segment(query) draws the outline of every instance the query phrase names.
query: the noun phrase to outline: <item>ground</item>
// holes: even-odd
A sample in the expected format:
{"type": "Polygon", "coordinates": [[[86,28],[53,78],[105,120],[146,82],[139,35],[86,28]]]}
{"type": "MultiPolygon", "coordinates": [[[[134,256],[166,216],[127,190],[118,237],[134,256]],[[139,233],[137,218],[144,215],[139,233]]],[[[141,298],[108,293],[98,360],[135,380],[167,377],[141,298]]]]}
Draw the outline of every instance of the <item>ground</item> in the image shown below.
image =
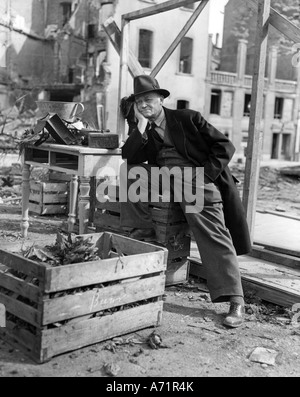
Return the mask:
{"type": "MultiPolygon", "coordinates": [[[[257,300],[250,291],[246,291],[247,311],[244,325],[237,329],[228,329],[221,324],[228,309],[228,304],[212,304],[206,287],[205,280],[190,278],[187,283],[169,287],[165,291],[162,323],[156,330],[162,339],[162,346],[154,350],[150,345],[148,339],[154,329],[150,328],[80,349],[54,358],[43,364],[36,364],[21,351],[0,340],[0,377],[113,377],[156,377],[160,378],[175,377],[300,377],[300,325],[292,321],[293,315],[290,310],[257,300]],[[268,357],[261,354],[257,362],[252,353],[257,348],[267,349],[268,357]],[[112,372],[108,372],[106,364],[113,364],[112,372]]],[[[7,199],[0,207],[0,247],[6,249],[15,250],[17,245],[28,245],[38,241],[44,241],[55,234],[64,217],[55,217],[32,216],[29,236],[27,240],[23,241],[20,234],[20,208],[16,199],[16,205],[8,205],[7,199]]],[[[300,179],[281,176],[276,167],[262,167],[258,205],[261,210],[284,211],[300,216],[300,179]]],[[[16,177],[14,187],[10,189],[10,195],[19,196],[19,187],[16,177]]],[[[242,165],[235,165],[235,172],[242,179],[243,174],[242,165]]],[[[2,187],[2,200],[9,197],[9,189],[2,187]]]]}

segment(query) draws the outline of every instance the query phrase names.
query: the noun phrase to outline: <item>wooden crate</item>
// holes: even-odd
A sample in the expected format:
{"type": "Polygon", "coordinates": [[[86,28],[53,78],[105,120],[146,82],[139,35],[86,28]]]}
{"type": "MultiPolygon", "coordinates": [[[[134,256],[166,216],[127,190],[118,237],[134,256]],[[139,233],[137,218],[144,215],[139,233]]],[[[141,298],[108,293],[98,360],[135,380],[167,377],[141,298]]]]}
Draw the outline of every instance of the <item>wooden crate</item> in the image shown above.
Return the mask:
{"type": "MultiPolygon", "coordinates": [[[[183,283],[187,281],[189,276],[189,261],[191,238],[189,234],[189,228],[182,211],[178,203],[162,203],[150,203],[152,218],[156,234],[156,239],[154,243],[167,249],[168,251],[168,258],[166,278],[166,286],[183,283]]],[[[125,235],[129,233],[126,228],[121,228],[120,221],[120,203],[117,201],[108,201],[105,203],[96,202],[96,211],[94,217],[94,223],[97,231],[111,231],[125,235]]]]}
{"type": "Polygon", "coordinates": [[[84,235],[93,239],[104,259],[96,261],[53,267],[35,262],[11,252],[0,250],[0,303],[6,306],[6,328],[0,328],[0,335],[9,342],[23,349],[38,363],[42,363],[57,355],[145,328],[161,325],[163,306],[162,298],[165,288],[165,275],[168,251],[164,248],[111,233],[84,235]]]}
{"type": "Polygon", "coordinates": [[[66,214],[68,210],[69,184],[68,182],[59,181],[55,182],[54,181],[48,182],[35,181],[31,180],[30,183],[29,210],[40,215],[66,214]]]}

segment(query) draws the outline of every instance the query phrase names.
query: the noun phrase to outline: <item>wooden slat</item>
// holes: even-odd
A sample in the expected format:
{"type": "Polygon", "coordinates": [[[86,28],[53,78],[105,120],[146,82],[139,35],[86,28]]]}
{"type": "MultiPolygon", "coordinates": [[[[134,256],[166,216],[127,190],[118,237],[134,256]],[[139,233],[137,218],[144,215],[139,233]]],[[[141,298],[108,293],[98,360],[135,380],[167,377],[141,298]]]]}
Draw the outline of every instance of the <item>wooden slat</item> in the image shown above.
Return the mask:
{"type": "Polygon", "coordinates": [[[20,279],[8,273],[4,273],[1,269],[0,272],[0,286],[5,288],[10,291],[12,291],[34,302],[38,302],[39,300],[40,295],[40,291],[39,287],[33,285],[26,281],[20,279]]]}
{"type": "Polygon", "coordinates": [[[113,258],[109,259],[83,263],[67,265],[50,269],[47,269],[46,282],[45,289],[47,293],[65,290],[85,286],[108,282],[160,272],[165,270],[166,266],[164,258],[164,252],[161,251],[117,258],[113,258]]]}
{"type": "Polygon", "coordinates": [[[262,138],[261,125],[263,104],[264,82],[269,24],[268,20],[270,13],[270,0],[259,0],[256,38],[255,43],[255,56],[251,102],[251,108],[249,126],[249,135],[246,156],[245,174],[243,192],[243,204],[246,212],[250,233],[253,241],[255,221],[255,217],[259,177],[261,153],[262,149],[262,138]]]}
{"type": "Polygon", "coordinates": [[[43,337],[42,348],[44,352],[43,361],[56,355],[109,339],[146,328],[159,325],[161,320],[163,303],[161,301],[139,306],[134,308],[117,312],[111,315],[84,320],[75,324],[66,325],[59,328],[46,330],[42,332],[43,337]]]}
{"type": "Polygon", "coordinates": [[[285,266],[297,269],[300,269],[300,258],[284,253],[277,252],[272,249],[273,250],[271,250],[257,246],[253,246],[252,249],[250,256],[260,259],[262,259],[271,262],[284,265],[285,266]]]}
{"type": "Polygon", "coordinates": [[[8,267],[30,276],[37,278],[40,280],[45,280],[45,272],[48,266],[44,264],[40,264],[25,258],[15,253],[11,253],[4,250],[0,249],[0,262],[8,267]]]}
{"type": "Polygon", "coordinates": [[[87,314],[93,313],[120,306],[164,295],[165,283],[165,275],[158,275],[160,276],[151,277],[144,279],[131,281],[110,286],[72,295],[68,295],[64,297],[46,300],[44,303],[44,312],[43,323],[44,325],[69,319],[87,314]]]}
{"type": "Polygon", "coordinates": [[[67,203],[68,199],[68,197],[67,193],[60,194],[56,194],[44,193],[43,195],[39,193],[32,192],[31,191],[29,200],[35,202],[43,204],[52,204],[63,203],[67,203]]]}
{"type": "MultiPolygon", "coordinates": [[[[252,261],[251,258],[239,258],[239,262],[241,270],[242,285],[254,290],[260,298],[277,305],[289,307],[296,303],[300,303],[300,272],[283,266],[260,260],[252,261]]],[[[191,257],[190,260],[190,275],[206,279],[206,274],[205,269],[199,258],[191,257]]]]}
{"type": "MultiPolygon", "coordinates": [[[[107,35],[110,41],[114,47],[117,53],[120,55],[121,51],[121,32],[117,25],[113,19],[114,18],[110,17],[104,22],[103,27],[103,28],[107,35]]],[[[143,68],[136,57],[133,52],[129,48],[128,60],[128,64],[129,70],[131,74],[133,77],[139,75],[143,74],[145,73],[143,68]]]]}
{"type": "Polygon", "coordinates": [[[180,43],[182,39],[186,35],[193,25],[207,4],[209,0],[203,0],[199,5],[195,11],[193,13],[191,17],[168,49],[165,53],[161,59],[154,68],[151,73],[151,77],[155,77],[159,72],[170,57],[180,43]]]}
{"type": "Polygon", "coordinates": [[[37,327],[41,325],[41,313],[37,310],[22,302],[18,301],[14,298],[7,296],[2,293],[0,293],[0,303],[4,304],[7,312],[12,314],[28,323],[37,327]]]}
{"type": "MultiPolygon", "coordinates": [[[[294,24],[274,9],[270,7],[270,16],[269,23],[288,38],[296,43],[300,43],[300,29],[294,24]]],[[[247,3],[253,11],[257,12],[258,8],[258,4],[256,0],[248,0],[247,3]]]]}
{"type": "Polygon", "coordinates": [[[160,13],[169,11],[192,4],[198,1],[199,0],[169,0],[159,4],[142,9],[128,13],[123,15],[123,19],[130,21],[150,16],[159,14],[160,13]]]}
{"type": "Polygon", "coordinates": [[[112,247],[117,246],[120,250],[122,252],[127,255],[134,255],[144,253],[151,253],[159,251],[161,252],[165,252],[167,250],[163,247],[157,246],[157,245],[140,241],[132,239],[128,237],[118,235],[113,233],[112,238],[112,247]]]}

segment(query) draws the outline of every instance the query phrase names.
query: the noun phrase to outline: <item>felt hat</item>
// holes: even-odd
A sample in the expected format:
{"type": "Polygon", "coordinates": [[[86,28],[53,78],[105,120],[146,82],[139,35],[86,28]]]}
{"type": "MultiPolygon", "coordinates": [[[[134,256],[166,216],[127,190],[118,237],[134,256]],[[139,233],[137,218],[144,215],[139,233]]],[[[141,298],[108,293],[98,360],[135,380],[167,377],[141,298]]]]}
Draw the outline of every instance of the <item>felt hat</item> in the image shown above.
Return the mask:
{"type": "Polygon", "coordinates": [[[148,75],[141,75],[139,76],[134,77],[134,97],[151,92],[156,92],[161,95],[165,98],[169,96],[170,94],[169,90],[161,89],[157,80],[148,75]]]}

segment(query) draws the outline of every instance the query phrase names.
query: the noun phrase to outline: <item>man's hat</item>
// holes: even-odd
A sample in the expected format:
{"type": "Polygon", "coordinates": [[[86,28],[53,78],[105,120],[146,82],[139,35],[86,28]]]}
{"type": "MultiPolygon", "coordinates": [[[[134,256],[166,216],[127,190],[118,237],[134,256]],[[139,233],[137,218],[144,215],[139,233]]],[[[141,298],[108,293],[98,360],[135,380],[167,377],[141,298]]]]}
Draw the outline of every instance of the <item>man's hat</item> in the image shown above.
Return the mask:
{"type": "Polygon", "coordinates": [[[160,87],[156,79],[155,79],[148,75],[139,75],[141,76],[136,76],[134,79],[134,94],[133,94],[135,97],[139,95],[148,93],[149,92],[156,92],[163,96],[164,96],[164,98],[168,97],[170,94],[169,90],[161,89],[160,87]]]}

